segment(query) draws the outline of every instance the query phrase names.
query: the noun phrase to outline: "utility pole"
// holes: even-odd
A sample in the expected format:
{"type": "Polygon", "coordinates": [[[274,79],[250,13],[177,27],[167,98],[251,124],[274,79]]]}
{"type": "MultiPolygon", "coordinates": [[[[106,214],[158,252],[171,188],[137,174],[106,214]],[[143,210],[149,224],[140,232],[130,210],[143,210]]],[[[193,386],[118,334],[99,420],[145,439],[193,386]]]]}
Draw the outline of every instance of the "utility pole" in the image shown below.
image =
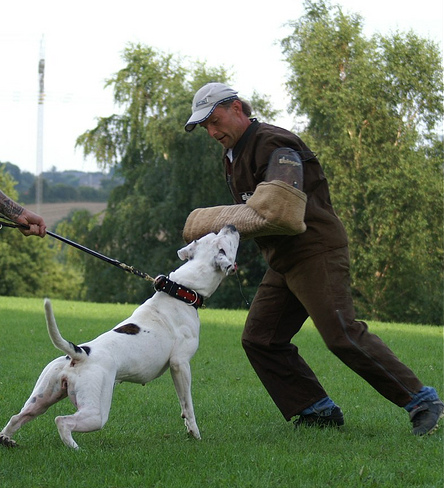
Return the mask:
{"type": "Polygon", "coordinates": [[[37,213],[40,214],[40,209],[43,199],[43,174],[42,176],[43,168],[43,125],[44,91],[44,81],[45,57],[44,36],[42,36],[40,47],[40,57],[38,67],[39,85],[38,108],[37,146],[36,165],[37,180],[36,178],[36,201],[37,213]]]}

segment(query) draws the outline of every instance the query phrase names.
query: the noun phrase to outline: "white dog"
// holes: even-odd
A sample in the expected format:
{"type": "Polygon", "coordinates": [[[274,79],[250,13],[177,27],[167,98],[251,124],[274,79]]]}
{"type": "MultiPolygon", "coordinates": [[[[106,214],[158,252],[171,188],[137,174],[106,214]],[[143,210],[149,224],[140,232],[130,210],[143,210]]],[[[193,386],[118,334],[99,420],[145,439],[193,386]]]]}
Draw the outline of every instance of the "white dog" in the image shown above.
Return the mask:
{"type": "Polygon", "coordinates": [[[213,232],[177,251],[180,259],[188,261],[167,277],[163,276],[157,279],[155,287],[158,292],[135,310],[130,317],[90,342],[77,346],[63,339],[57,327],[49,299],[45,301],[45,310],[48,329],[53,344],[68,356],[54,359],[42,372],[31,395],[19,414],[12,417],[0,434],[0,444],[10,447],[17,445],[11,436],[24,424],[42,414],[53,404],[68,396],[77,409],[73,415],[59,416],[55,420],[62,441],[69,447],[77,449],[77,445],[72,436],[72,432],[89,432],[101,429],[108,419],[115,382],[130,382],[144,384],[161,375],[169,368],[175,385],[187,431],[196,439],[201,439],[195,418],[191,394],[191,382],[190,361],[198,347],[200,325],[197,310],[203,298],[213,294],[224,277],[236,271],[235,259],[239,243],[239,234],[233,226],[226,226],[216,236],[213,232]]]}

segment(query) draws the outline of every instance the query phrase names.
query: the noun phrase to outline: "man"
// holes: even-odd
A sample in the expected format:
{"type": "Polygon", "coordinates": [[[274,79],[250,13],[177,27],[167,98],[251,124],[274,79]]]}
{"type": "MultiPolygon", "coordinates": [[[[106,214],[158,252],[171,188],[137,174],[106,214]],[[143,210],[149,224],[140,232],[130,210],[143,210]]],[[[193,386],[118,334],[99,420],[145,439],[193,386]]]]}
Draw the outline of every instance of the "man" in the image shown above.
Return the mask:
{"type": "Polygon", "coordinates": [[[46,234],[46,225],[42,217],[26,209],[11,199],[0,190],[0,213],[17,223],[23,224],[29,226],[29,229],[19,228],[20,232],[26,236],[33,235],[44,237],[46,234]]]}
{"type": "Polygon", "coordinates": [[[226,178],[236,205],[197,209],[189,215],[184,228],[184,239],[189,242],[211,231],[218,231],[224,224],[235,224],[243,239],[255,238],[269,267],[259,287],[250,309],[242,338],[242,344],[253,367],[287,422],[297,415],[295,426],[340,426],[344,424],[343,412],[328,395],[310,368],[290,341],[310,315],[328,348],[348,366],[388,399],[409,412],[415,436],[433,433],[444,414],[444,406],[433,387],[424,386],[411,370],[401,363],[389,348],[376,336],[370,333],[365,322],[356,321],[350,288],[348,245],[344,227],[332,208],[327,181],[317,158],[299,137],[284,129],[251,119],[251,109],[247,103],[239,99],[235,90],[221,83],[209,83],[200,89],[193,99],[192,114],[185,127],[188,133],[198,124],[225,147],[226,178]]]}

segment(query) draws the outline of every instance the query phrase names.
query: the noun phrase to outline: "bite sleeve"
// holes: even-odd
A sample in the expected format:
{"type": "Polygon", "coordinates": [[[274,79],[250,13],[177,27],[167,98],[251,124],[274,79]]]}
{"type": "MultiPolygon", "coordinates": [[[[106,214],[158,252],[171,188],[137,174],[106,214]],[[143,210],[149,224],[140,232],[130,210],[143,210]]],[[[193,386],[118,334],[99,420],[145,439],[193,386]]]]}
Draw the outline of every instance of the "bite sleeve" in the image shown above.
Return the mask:
{"type": "Polygon", "coordinates": [[[240,234],[242,239],[246,239],[270,235],[297,235],[307,230],[304,221],[306,202],[306,194],[284,182],[277,180],[260,183],[246,204],[239,204],[195,209],[188,217],[184,227],[183,236],[185,241],[189,242],[211,232],[217,233],[225,225],[230,224],[235,226],[240,234]]]}

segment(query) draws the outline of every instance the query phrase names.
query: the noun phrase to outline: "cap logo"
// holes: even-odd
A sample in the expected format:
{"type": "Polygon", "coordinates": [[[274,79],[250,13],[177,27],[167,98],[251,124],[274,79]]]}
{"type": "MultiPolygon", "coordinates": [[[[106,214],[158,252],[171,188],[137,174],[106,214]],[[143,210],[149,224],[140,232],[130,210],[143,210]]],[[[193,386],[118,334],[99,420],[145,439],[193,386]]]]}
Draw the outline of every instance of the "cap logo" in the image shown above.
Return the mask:
{"type": "Polygon", "coordinates": [[[205,98],[196,103],[196,108],[200,106],[208,103],[208,97],[205,98]]]}

